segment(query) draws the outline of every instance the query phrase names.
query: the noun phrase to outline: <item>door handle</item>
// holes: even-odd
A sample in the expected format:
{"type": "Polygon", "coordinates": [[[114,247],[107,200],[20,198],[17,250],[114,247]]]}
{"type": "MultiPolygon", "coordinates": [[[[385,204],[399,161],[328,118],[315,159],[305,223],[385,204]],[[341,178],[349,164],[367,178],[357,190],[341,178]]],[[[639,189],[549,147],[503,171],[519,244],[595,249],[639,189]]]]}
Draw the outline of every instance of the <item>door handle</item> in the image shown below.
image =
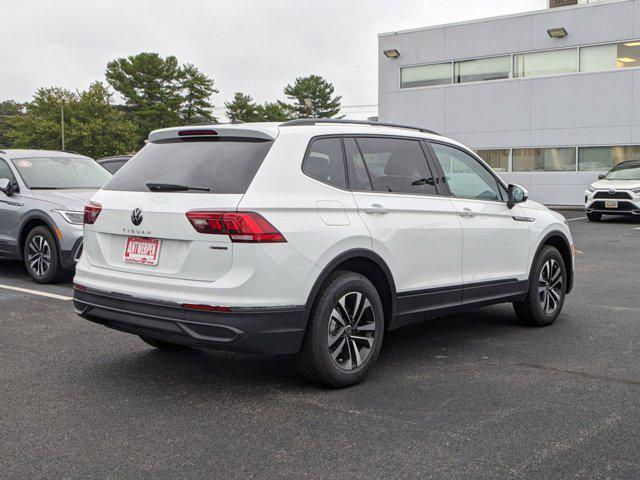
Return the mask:
{"type": "Polygon", "coordinates": [[[459,216],[463,217],[464,218],[471,218],[475,216],[477,214],[472,210],[471,209],[465,207],[463,210],[459,212],[459,216]]]}
{"type": "Polygon", "coordinates": [[[383,207],[383,205],[376,203],[372,203],[369,208],[364,209],[364,212],[368,214],[376,214],[380,215],[387,214],[388,210],[383,207]]]}

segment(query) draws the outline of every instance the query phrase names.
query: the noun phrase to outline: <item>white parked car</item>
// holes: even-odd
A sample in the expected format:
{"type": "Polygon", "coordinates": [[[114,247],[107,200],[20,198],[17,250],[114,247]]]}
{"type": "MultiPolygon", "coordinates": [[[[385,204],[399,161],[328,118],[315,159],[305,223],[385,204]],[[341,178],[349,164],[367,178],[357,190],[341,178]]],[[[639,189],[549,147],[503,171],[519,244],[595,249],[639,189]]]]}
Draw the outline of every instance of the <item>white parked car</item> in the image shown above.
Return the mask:
{"type": "Polygon", "coordinates": [[[600,221],[603,214],[610,215],[640,215],[640,160],[622,162],[617,165],[605,175],[600,175],[598,181],[590,185],[585,193],[585,208],[587,216],[590,221],[600,221]]]}
{"type": "Polygon", "coordinates": [[[564,217],[527,198],[526,190],[514,185],[506,186],[479,157],[461,144],[425,130],[366,122],[306,119],[277,124],[220,125],[163,129],[151,133],[147,144],[94,197],[86,209],[85,245],[75,278],[74,302],[77,313],[89,320],[139,336],[148,344],[160,348],[206,347],[263,353],[296,354],[300,370],[312,381],[336,387],[352,385],[362,379],[375,363],[386,331],[427,318],[489,304],[513,302],[517,316],[530,325],[545,326],[556,320],[573,282],[573,243],[564,217]]]}

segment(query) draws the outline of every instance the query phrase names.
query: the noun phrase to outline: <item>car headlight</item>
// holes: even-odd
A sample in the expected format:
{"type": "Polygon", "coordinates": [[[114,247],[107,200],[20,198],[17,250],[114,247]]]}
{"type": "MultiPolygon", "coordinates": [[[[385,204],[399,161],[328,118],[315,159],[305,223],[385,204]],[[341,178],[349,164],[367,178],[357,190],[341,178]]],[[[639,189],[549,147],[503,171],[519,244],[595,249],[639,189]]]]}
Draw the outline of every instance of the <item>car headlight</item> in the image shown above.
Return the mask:
{"type": "Polygon", "coordinates": [[[68,223],[76,225],[82,225],[84,222],[84,212],[74,211],[54,210],[58,212],[68,223]]]}
{"type": "Polygon", "coordinates": [[[632,192],[636,194],[640,194],[640,187],[635,188],[631,189],[632,192]]]}
{"type": "Polygon", "coordinates": [[[589,186],[587,189],[588,192],[591,193],[595,192],[596,190],[593,186],[589,186]]]}

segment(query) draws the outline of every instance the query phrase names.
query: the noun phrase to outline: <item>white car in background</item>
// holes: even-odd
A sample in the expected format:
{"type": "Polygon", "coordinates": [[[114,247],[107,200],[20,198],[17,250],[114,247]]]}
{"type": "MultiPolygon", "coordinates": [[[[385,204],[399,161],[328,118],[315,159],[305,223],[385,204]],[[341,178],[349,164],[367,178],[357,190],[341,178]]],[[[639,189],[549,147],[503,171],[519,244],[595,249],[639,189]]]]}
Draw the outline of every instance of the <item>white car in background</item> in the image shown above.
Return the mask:
{"type": "Polygon", "coordinates": [[[141,337],[146,343],[161,349],[204,347],[263,353],[296,354],[301,371],[312,381],[338,388],[360,382],[375,363],[386,331],[439,315],[502,302],[513,302],[517,316],[529,325],[544,326],[554,323],[573,284],[573,241],[564,217],[529,199],[524,188],[505,184],[475,153],[457,142],[418,128],[358,121],[303,119],[280,124],[219,125],[163,129],[151,133],[147,144],[95,195],[85,211],[85,248],[75,274],[74,303],[77,313],[88,320],[141,337]]]}
{"type": "Polygon", "coordinates": [[[621,162],[605,175],[600,175],[598,181],[590,185],[585,193],[585,208],[587,216],[590,221],[600,221],[603,215],[613,215],[640,216],[640,160],[621,162]]]}

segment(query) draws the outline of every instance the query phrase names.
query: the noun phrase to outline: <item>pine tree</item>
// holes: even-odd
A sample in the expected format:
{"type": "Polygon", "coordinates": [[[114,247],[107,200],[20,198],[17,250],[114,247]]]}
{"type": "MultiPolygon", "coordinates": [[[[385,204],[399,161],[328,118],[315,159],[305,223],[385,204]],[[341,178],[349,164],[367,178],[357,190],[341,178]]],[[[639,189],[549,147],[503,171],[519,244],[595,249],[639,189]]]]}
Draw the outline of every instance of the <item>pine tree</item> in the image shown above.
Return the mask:
{"type": "Polygon", "coordinates": [[[341,100],[342,96],[333,96],[334,92],[334,86],[319,75],[311,75],[307,77],[297,77],[293,85],[287,85],[284,90],[284,93],[288,99],[293,101],[293,103],[285,103],[281,102],[282,107],[286,109],[288,116],[295,118],[311,117],[318,118],[327,118],[335,116],[340,110],[341,100]],[[308,101],[311,105],[306,105],[308,101]]]}

